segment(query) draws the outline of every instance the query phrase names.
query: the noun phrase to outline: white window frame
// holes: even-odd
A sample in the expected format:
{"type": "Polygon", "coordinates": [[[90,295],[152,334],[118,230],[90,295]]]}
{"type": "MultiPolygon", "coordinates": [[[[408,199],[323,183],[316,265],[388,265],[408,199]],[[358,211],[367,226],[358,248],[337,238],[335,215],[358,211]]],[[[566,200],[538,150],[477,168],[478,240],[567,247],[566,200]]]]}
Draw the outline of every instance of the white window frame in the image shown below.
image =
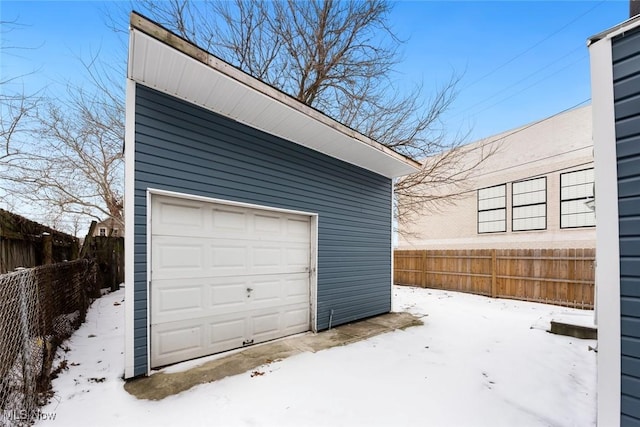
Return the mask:
{"type": "Polygon", "coordinates": [[[563,229],[584,228],[595,227],[595,211],[589,208],[586,204],[589,200],[593,200],[594,196],[594,174],[591,181],[587,181],[582,183],[569,185],[563,184],[563,180],[570,176],[570,175],[588,171],[594,171],[593,167],[584,169],[561,173],[560,176],[560,228],[563,229]],[[580,225],[564,225],[563,219],[572,216],[585,214],[592,219],[589,223],[580,225]],[[587,190],[588,194],[574,197],[567,196],[563,197],[564,189],[579,186],[587,186],[589,190],[587,190]],[[575,203],[581,210],[578,212],[565,212],[565,208],[569,203],[575,203]]]}
{"type": "Polygon", "coordinates": [[[477,234],[486,234],[507,232],[507,213],[506,198],[507,194],[506,183],[483,188],[477,190],[477,234]],[[501,210],[504,214],[504,218],[502,220],[484,221],[480,221],[481,214],[487,212],[500,212],[501,210]],[[498,222],[503,221],[503,226],[501,230],[481,231],[481,224],[492,222],[498,222]],[[484,190],[489,190],[503,187],[503,196],[481,198],[481,192],[484,190]],[[502,197],[502,206],[481,209],[480,205],[482,201],[494,199],[498,199],[502,197]]]}
{"type": "Polygon", "coordinates": [[[542,231],[547,229],[547,180],[547,176],[537,177],[514,182],[512,184],[512,201],[511,205],[512,210],[511,221],[512,231],[516,232],[525,231],[542,231]],[[516,202],[519,196],[530,194],[538,193],[543,190],[522,191],[518,190],[517,194],[515,187],[528,182],[542,180],[544,181],[544,201],[520,202],[516,202]],[[521,217],[516,215],[517,210],[531,207],[544,207],[544,216],[523,216],[521,217]],[[524,228],[516,227],[516,223],[520,220],[533,219],[536,218],[544,218],[544,227],[530,227],[524,228]]]}

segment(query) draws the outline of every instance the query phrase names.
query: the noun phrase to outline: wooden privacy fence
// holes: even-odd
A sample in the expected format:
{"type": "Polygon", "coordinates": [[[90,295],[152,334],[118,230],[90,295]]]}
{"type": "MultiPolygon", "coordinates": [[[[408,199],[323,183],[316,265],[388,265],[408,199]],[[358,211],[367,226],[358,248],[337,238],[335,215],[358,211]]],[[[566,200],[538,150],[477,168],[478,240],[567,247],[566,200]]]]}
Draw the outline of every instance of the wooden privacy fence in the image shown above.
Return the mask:
{"type": "Polygon", "coordinates": [[[73,260],[77,258],[79,249],[78,240],[73,236],[58,231],[7,211],[0,209],[0,273],[6,273],[12,271],[18,267],[26,268],[68,260],[73,260]]]}
{"type": "Polygon", "coordinates": [[[450,290],[496,297],[546,303],[585,309],[592,309],[594,305],[594,273],[595,249],[489,249],[485,250],[398,250],[394,252],[394,284],[450,290]]]}
{"type": "MultiPolygon", "coordinates": [[[[124,239],[121,237],[114,237],[94,236],[85,240],[82,250],[82,255],[87,258],[92,259],[96,262],[98,271],[98,281],[101,288],[108,287],[113,291],[120,289],[120,284],[124,282],[124,239]]],[[[99,298],[99,295],[94,296],[99,298]]]]}

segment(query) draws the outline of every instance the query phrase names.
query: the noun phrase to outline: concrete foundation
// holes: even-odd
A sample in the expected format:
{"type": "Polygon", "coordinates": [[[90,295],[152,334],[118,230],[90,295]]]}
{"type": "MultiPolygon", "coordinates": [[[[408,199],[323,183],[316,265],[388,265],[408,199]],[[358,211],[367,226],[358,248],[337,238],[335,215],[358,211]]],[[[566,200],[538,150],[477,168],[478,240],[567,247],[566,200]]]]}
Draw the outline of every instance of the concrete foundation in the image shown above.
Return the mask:
{"type": "Polygon", "coordinates": [[[241,374],[271,362],[305,352],[314,352],[367,339],[374,336],[395,330],[424,324],[420,319],[408,313],[390,313],[360,321],[340,326],[317,334],[309,333],[250,347],[238,352],[210,361],[182,372],[171,373],[159,372],[147,377],[133,379],[125,383],[125,390],[140,399],[158,400],[187,390],[197,385],[212,382],[229,376],[241,374]]]}

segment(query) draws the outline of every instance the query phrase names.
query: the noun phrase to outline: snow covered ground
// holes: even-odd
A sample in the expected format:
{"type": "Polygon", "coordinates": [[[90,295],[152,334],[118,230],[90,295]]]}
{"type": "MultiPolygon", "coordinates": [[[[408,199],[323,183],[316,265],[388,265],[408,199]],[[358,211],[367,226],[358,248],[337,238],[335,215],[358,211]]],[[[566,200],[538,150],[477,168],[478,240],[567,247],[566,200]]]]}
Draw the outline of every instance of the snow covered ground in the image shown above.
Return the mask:
{"type": "Polygon", "coordinates": [[[588,346],[595,347],[595,341],[577,339],[546,333],[550,320],[557,317],[589,318],[593,313],[547,305],[489,298],[452,292],[394,286],[394,311],[407,311],[423,317],[424,325],[382,335],[350,345],[296,356],[269,364],[260,369],[265,375],[251,376],[250,372],[200,386],[160,401],[137,400],[123,389],[123,290],[110,294],[94,302],[83,325],[67,343],[68,352],[60,351],[68,366],[52,384],[56,395],[41,413],[55,416],[55,420],[39,421],[38,426],[190,426],[194,425],[225,426],[582,426],[595,425],[596,389],[596,355],[588,346]]]}

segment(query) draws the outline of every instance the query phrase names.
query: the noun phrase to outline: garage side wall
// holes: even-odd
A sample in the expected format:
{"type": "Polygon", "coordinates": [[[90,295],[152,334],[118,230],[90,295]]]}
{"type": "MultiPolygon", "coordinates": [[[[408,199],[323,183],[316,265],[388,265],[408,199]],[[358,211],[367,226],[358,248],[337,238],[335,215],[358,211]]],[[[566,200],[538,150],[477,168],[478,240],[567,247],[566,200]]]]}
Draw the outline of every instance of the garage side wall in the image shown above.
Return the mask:
{"type": "Polygon", "coordinates": [[[612,46],[616,148],[618,183],[618,200],[620,255],[621,373],[621,425],[640,425],[640,236],[640,177],[640,31],[636,29],[611,40],[612,46]]]}
{"type": "Polygon", "coordinates": [[[391,211],[392,181],[388,178],[265,133],[168,95],[137,84],[135,114],[135,188],[134,339],[135,375],[147,374],[147,367],[147,189],[151,188],[279,208],[318,213],[317,326],[319,330],[328,328],[331,316],[332,326],[391,311],[391,211]]]}

